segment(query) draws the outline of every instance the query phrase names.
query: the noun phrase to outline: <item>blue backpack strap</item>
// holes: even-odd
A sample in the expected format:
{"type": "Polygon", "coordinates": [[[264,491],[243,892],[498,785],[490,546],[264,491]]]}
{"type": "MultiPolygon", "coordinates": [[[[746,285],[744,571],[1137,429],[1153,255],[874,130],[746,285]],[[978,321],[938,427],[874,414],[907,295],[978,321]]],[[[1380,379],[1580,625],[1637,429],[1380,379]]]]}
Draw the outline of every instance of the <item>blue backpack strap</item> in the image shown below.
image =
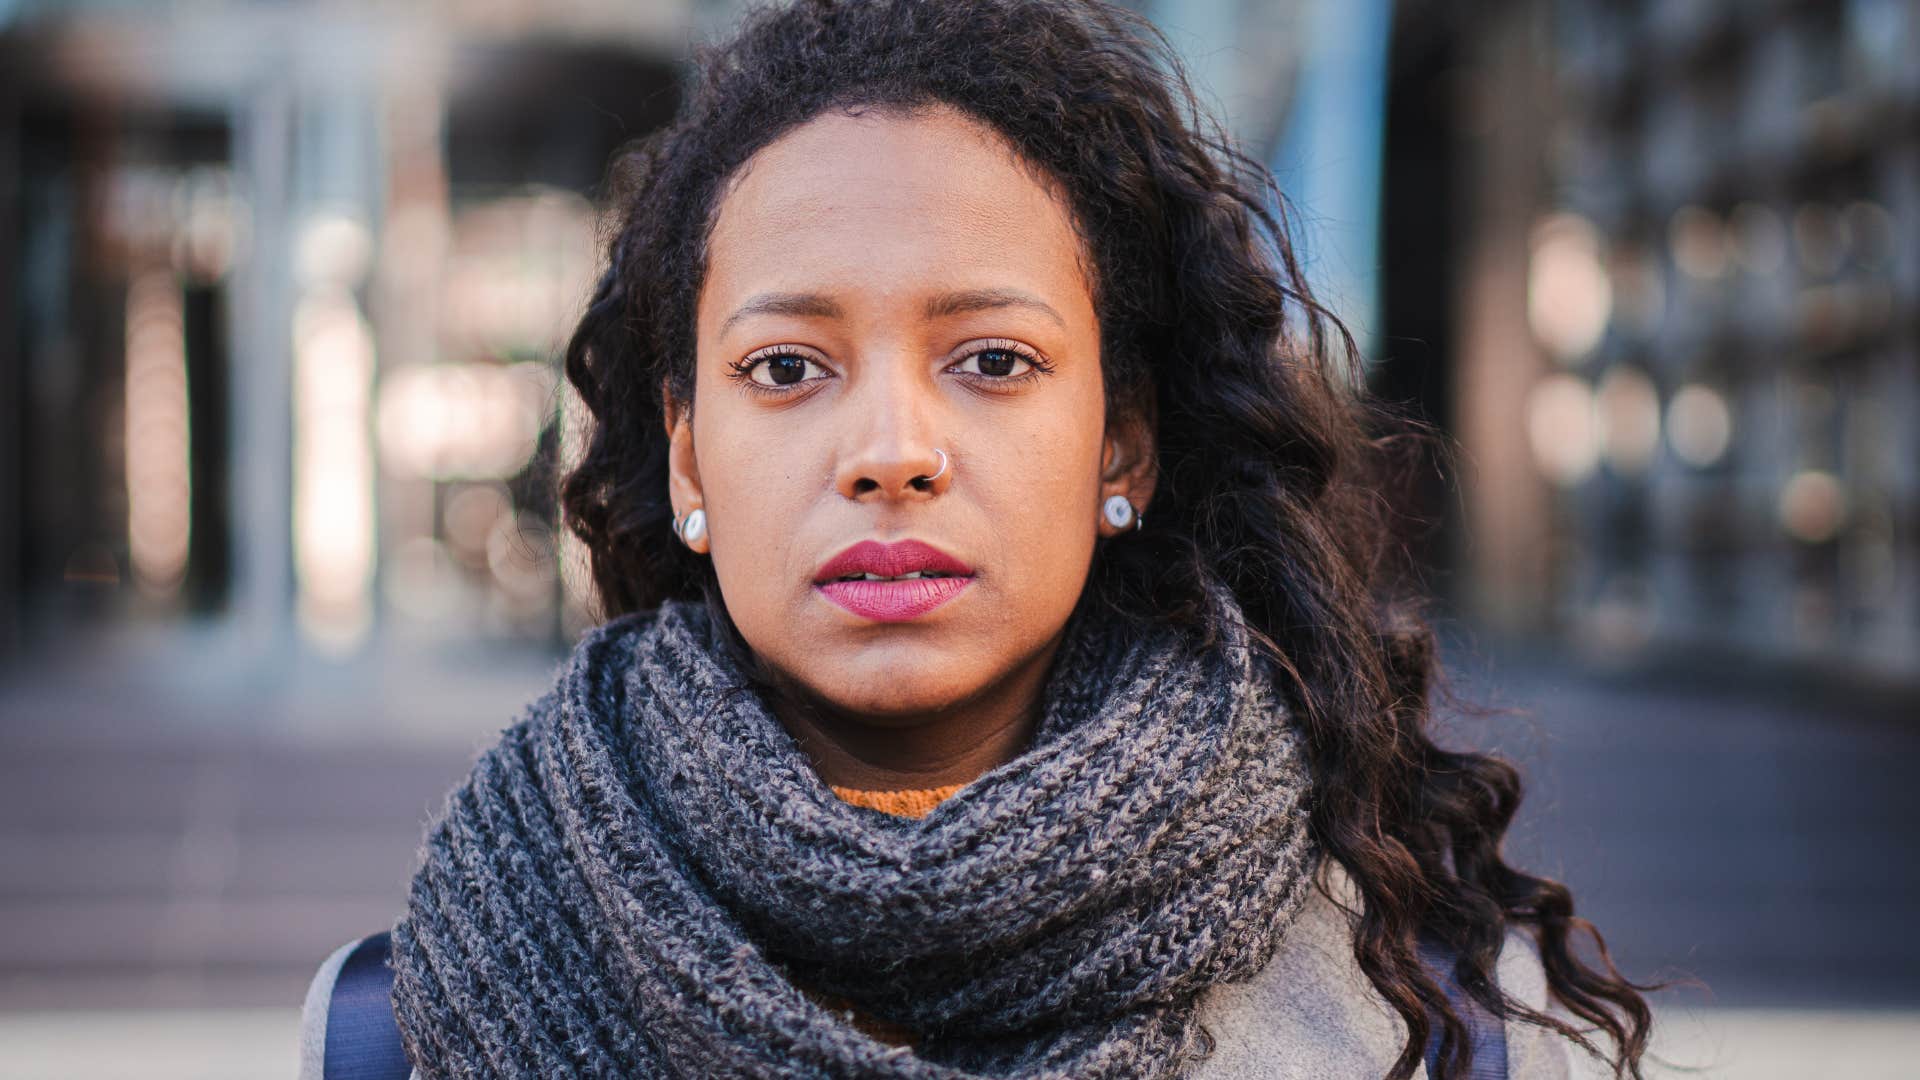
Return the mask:
{"type": "Polygon", "coordinates": [[[323,1080],[408,1080],[412,1072],[392,1008],[390,996],[394,975],[388,964],[391,946],[390,933],[382,931],[362,939],[344,961],[332,989],[326,1021],[323,1080]]]}
{"type": "MultiPolygon", "coordinates": [[[[1508,1080],[1507,1050],[1504,1023],[1471,997],[1458,982],[1453,971],[1458,953],[1439,939],[1423,934],[1419,941],[1419,957],[1443,988],[1453,1009],[1466,1022],[1473,1051],[1473,1062],[1468,1074],[1456,1080],[1508,1080]]],[[[1435,1015],[1425,1052],[1425,1061],[1429,1077],[1438,1077],[1442,1030],[1435,1015]]]]}

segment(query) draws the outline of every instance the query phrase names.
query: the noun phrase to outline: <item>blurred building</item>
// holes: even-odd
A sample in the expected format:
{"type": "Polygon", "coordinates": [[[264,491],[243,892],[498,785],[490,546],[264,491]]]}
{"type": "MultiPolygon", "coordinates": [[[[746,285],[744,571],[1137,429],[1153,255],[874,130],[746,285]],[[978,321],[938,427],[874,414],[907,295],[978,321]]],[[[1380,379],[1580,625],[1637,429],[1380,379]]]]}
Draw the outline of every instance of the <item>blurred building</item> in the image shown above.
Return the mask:
{"type": "Polygon", "coordinates": [[[1558,0],[1552,3],[1404,4],[1396,38],[1396,101],[1389,125],[1386,273],[1390,310],[1383,385],[1423,404],[1462,441],[1456,597],[1470,610],[1514,631],[1550,631],[1603,655],[1627,658],[1758,658],[1850,678],[1920,681],[1920,65],[1920,6],[1901,0],[1799,3],[1782,0],[1558,0]]]}
{"type": "Polygon", "coordinates": [[[0,642],[51,638],[108,624],[198,624],[249,644],[351,653],[373,632],[552,641],[584,601],[564,565],[550,489],[568,425],[554,357],[596,274],[596,220],[588,199],[616,147],[672,115],[681,53],[700,13],[687,4],[647,3],[557,14],[537,4],[385,9],[351,5],[69,5],[17,11],[0,44],[0,332],[7,344],[0,404],[0,642]]]}

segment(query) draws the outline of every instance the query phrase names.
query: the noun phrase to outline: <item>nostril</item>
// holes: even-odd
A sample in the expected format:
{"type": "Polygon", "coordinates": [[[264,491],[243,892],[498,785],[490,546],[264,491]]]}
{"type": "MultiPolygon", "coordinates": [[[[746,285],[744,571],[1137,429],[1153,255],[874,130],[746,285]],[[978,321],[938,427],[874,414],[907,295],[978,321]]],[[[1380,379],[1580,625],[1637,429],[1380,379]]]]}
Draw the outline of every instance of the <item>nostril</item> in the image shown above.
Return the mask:
{"type": "Polygon", "coordinates": [[[857,480],[854,486],[855,494],[876,490],[879,486],[878,482],[870,478],[862,478],[857,480]]]}

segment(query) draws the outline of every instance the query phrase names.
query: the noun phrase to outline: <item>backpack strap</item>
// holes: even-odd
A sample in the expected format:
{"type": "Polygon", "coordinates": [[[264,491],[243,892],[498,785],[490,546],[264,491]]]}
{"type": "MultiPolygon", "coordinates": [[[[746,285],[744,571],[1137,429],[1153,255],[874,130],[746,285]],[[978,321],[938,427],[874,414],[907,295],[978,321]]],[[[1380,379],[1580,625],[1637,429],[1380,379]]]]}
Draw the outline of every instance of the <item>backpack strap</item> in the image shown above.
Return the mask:
{"type": "MultiPolygon", "coordinates": [[[[1465,1021],[1473,1051],[1473,1063],[1467,1075],[1456,1080],[1507,1080],[1508,1072],[1506,1037],[1504,1023],[1471,997],[1459,983],[1453,972],[1458,953],[1437,938],[1422,933],[1419,942],[1419,956],[1446,993],[1452,1008],[1465,1021]]],[[[1438,1077],[1442,1031],[1436,1014],[1425,1052],[1425,1061],[1429,1078],[1438,1077]]]]}
{"type": "Polygon", "coordinates": [[[332,989],[326,1022],[322,1080],[408,1080],[412,1072],[392,1008],[390,996],[394,975],[388,964],[391,946],[390,933],[383,931],[362,939],[344,961],[332,989]]]}

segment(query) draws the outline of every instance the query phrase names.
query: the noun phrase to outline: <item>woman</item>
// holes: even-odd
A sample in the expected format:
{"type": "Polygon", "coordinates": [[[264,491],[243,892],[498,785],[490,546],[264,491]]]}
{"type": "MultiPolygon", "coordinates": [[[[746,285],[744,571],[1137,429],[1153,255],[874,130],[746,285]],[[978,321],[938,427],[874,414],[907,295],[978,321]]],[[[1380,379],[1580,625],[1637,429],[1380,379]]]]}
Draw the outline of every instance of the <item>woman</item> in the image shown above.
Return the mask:
{"type": "MultiPolygon", "coordinates": [[[[1163,41],[1135,16],[1095,0],[809,0],[752,16],[731,42],[705,52],[681,115],[620,161],[609,266],[567,351],[567,374],[596,423],[562,496],[610,621],[585,635],[551,689],[481,759],[432,826],[407,909],[391,933],[392,1012],[416,1076],[1391,1077],[1469,1075],[1474,1013],[1495,1017],[1512,1076],[1637,1075],[1651,1020],[1637,985],[1575,955],[1569,891],[1506,865],[1498,847],[1521,793],[1515,770],[1492,757],[1440,749],[1426,735],[1430,634],[1388,591],[1366,405],[1348,389],[1352,343],[1311,299],[1269,201],[1272,181],[1205,120],[1163,41]]],[[[322,1075],[336,972],[369,952],[357,942],[333,957],[309,996],[308,1070],[322,1075]]]]}

